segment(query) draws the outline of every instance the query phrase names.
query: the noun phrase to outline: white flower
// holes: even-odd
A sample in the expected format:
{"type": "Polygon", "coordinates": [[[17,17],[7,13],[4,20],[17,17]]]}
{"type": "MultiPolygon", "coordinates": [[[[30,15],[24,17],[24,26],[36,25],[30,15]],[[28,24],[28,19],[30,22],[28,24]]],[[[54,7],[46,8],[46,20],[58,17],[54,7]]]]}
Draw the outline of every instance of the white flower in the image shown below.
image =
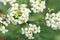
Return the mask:
{"type": "Polygon", "coordinates": [[[11,4],[12,8],[11,7],[12,10],[11,11],[18,9],[19,5],[18,3],[14,3],[16,4],[11,4]]]}
{"type": "Polygon", "coordinates": [[[27,5],[25,4],[21,4],[22,9],[23,8],[27,7],[27,5]]]}
{"type": "Polygon", "coordinates": [[[0,2],[1,2],[5,5],[8,3],[12,4],[17,1],[15,0],[0,0],[0,2]]]}
{"type": "Polygon", "coordinates": [[[8,23],[4,21],[2,23],[6,26],[8,26],[8,23]]]}
{"type": "Polygon", "coordinates": [[[38,27],[36,27],[35,23],[34,25],[30,24],[29,23],[30,29],[31,30],[33,30],[35,34],[36,33],[40,33],[40,26],[38,27]]]}
{"type": "Polygon", "coordinates": [[[21,28],[22,32],[22,34],[26,34],[24,35],[29,39],[34,39],[33,34],[41,33],[40,32],[40,26],[38,27],[34,24],[29,24],[29,27],[21,28]]]}
{"type": "Polygon", "coordinates": [[[34,0],[30,0],[31,3],[34,3],[36,1],[34,0]]]}
{"type": "Polygon", "coordinates": [[[8,26],[9,23],[10,25],[10,22],[6,16],[2,14],[0,17],[0,32],[1,30],[4,35],[7,31],[8,32],[9,31],[4,28],[8,26]]]}
{"type": "Polygon", "coordinates": [[[5,6],[9,0],[0,0],[0,2],[2,2],[5,6]]]}
{"type": "Polygon", "coordinates": [[[0,16],[0,25],[2,26],[6,26],[7,28],[8,24],[10,24],[10,20],[9,22],[8,18],[6,18],[6,16],[2,14],[2,16],[0,16]]]}
{"type": "Polygon", "coordinates": [[[35,27],[35,29],[34,33],[40,33],[40,25],[39,27],[35,27]]]}
{"type": "Polygon", "coordinates": [[[16,2],[16,0],[9,0],[9,3],[12,4],[16,2]]]}
{"type": "Polygon", "coordinates": [[[13,4],[12,3],[12,7],[8,9],[8,15],[10,16],[7,16],[14,25],[14,23],[17,24],[17,23],[20,24],[27,22],[29,19],[29,13],[32,12],[28,9],[26,4],[22,4],[20,5],[17,3],[13,4]]]}
{"type": "Polygon", "coordinates": [[[49,13],[46,13],[46,15],[45,19],[48,19],[49,17],[49,13]]]}
{"type": "Polygon", "coordinates": [[[4,26],[3,25],[0,29],[0,32],[1,30],[4,35],[7,31],[8,32],[7,28],[6,30],[4,26]]]}
{"type": "Polygon", "coordinates": [[[42,11],[46,8],[45,4],[45,0],[44,1],[38,0],[30,0],[31,6],[32,6],[31,11],[32,9],[34,13],[40,12],[44,12],[42,11]]]}
{"type": "Polygon", "coordinates": [[[46,22],[48,27],[49,26],[50,28],[50,21],[48,20],[46,22]]]}
{"type": "Polygon", "coordinates": [[[60,13],[60,12],[56,13],[57,14],[53,13],[51,14],[47,13],[45,18],[47,26],[48,26],[54,29],[54,30],[59,29],[60,29],[60,15],[59,17],[60,13]]]}
{"type": "Polygon", "coordinates": [[[22,32],[23,35],[25,32],[24,28],[21,28],[22,32]]]}
{"type": "Polygon", "coordinates": [[[27,39],[34,39],[34,37],[30,37],[27,39]]]}

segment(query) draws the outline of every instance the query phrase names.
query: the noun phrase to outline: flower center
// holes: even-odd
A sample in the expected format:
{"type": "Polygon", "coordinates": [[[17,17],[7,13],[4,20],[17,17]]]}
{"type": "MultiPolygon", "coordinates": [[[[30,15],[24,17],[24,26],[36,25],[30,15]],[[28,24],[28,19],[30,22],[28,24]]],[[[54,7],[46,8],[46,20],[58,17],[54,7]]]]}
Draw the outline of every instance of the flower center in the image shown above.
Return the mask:
{"type": "Polygon", "coordinates": [[[38,6],[40,6],[40,1],[42,0],[36,0],[38,6]]]}
{"type": "Polygon", "coordinates": [[[60,22],[59,21],[55,19],[54,21],[56,22],[60,22]]]}
{"type": "Polygon", "coordinates": [[[14,11],[17,13],[14,15],[14,17],[18,19],[22,14],[19,9],[14,11]]]}
{"type": "Polygon", "coordinates": [[[37,0],[39,5],[40,5],[40,1],[42,0],[37,0]]]}

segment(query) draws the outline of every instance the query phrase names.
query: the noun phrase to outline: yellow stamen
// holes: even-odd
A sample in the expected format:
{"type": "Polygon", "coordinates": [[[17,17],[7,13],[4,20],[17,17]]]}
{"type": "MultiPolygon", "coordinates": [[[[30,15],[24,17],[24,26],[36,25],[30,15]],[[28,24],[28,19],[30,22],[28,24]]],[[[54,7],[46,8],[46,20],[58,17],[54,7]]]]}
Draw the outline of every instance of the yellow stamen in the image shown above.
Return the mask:
{"type": "Polygon", "coordinates": [[[17,18],[21,16],[21,12],[18,10],[16,10],[15,18],[16,17],[17,18]]]}

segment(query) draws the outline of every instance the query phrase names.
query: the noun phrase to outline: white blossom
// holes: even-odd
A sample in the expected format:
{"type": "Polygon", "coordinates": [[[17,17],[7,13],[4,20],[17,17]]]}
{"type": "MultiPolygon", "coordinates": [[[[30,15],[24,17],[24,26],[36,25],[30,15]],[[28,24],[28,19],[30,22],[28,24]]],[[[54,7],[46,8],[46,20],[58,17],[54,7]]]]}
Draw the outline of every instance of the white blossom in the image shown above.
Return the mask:
{"type": "Polygon", "coordinates": [[[2,14],[0,16],[0,32],[1,30],[4,35],[7,31],[8,32],[9,31],[4,28],[7,27],[9,23],[10,25],[10,22],[6,16],[2,14]]]}
{"type": "Polygon", "coordinates": [[[26,34],[24,35],[29,39],[34,39],[33,33],[34,34],[40,33],[40,26],[38,27],[34,24],[29,24],[29,27],[21,28],[22,32],[22,34],[26,34]]]}
{"type": "Polygon", "coordinates": [[[9,2],[9,0],[0,0],[0,3],[1,1],[4,5],[8,4],[6,3],[9,2]]]}
{"type": "Polygon", "coordinates": [[[45,4],[45,0],[41,1],[43,0],[30,0],[31,6],[32,6],[31,11],[32,9],[34,13],[40,12],[44,12],[42,11],[46,8],[45,4]]]}
{"type": "Polygon", "coordinates": [[[8,9],[8,13],[7,16],[12,23],[15,24],[13,23],[18,24],[16,23],[21,24],[27,22],[29,19],[29,14],[31,11],[30,12],[29,7],[28,9],[26,4],[22,4],[20,5],[17,3],[13,4],[12,3],[12,7],[8,9]]]}
{"type": "Polygon", "coordinates": [[[53,14],[47,13],[45,18],[47,26],[48,26],[55,30],[58,29],[60,29],[60,11],[57,13],[51,13],[53,14]]]}
{"type": "Polygon", "coordinates": [[[0,2],[4,4],[5,6],[7,3],[12,4],[17,1],[15,0],[0,0],[0,2]]]}
{"type": "Polygon", "coordinates": [[[16,2],[16,0],[9,0],[9,3],[12,4],[16,2]]]}
{"type": "Polygon", "coordinates": [[[7,17],[6,19],[6,16],[2,14],[2,16],[0,16],[0,25],[3,26],[8,26],[9,23],[10,25],[10,21],[9,21],[7,17]]]}
{"type": "Polygon", "coordinates": [[[1,30],[4,35],[7,31],[8,32],[7,28],[6,30],[4,26],[3,25],[0,29],[0,32],[1,30]]]}

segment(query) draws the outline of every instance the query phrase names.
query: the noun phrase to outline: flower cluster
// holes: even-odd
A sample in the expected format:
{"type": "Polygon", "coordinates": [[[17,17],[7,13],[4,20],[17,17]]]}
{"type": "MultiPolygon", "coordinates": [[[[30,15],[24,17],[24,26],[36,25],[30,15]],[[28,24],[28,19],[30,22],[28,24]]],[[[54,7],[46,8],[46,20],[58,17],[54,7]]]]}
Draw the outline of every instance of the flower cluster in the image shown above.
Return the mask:
{"type": "Polygon", "coordinates": [[[20,5],[17,3],[14,4],[13,3],[11,8],[9,8],[7,16],[9,19],[13,24],[18,24],[16,23],[21,24],[27,22],[29,18],[29,13],[32,12],[28,9],[26,4],[22,4],[20,5]]]}
{"type": "Polygon", "coordinates": [[[17,1],[15,0],[0,0],[0,2],[1,2],[5,5],[8,3],[12,4],[13,3],[17,1]]]}
{"type": "Polygon", "coordinates": [[[4,26],[1,26],[0,31],[2,31],[3,35],[4,34],[9,31],[7,29],[6,30],[4,26]]]}
{"type": "Polygon", "coordinates": [[[8,31],[4,28],[8,26],[8,24],[10,24],[10,21],[4,16],[6,15],[1,14],[0,17],[0,32],[1,30],[4,35],[6,31],[7,33],[8,31]]]}
{"type": "MultiPolygon", "coordinates": [[[[28,7],[27,9],[27,4],[20,4],[16,3],[16,0],[0,0],[0,2],[4,4],[5,6],[8,2],[9,3],[11,7],[8,9],[8,14],[6,15],[2,15],[0,18],[0,32],[1,30],[3,34],[4,34],[9,31],[5,28],[8,28],[5,26],[9,26],[7,25],[10,24],[11,21],[13,24],[19,24],[26,23],[29,19],[29,13],[31,13],[30,9],[28,7]]],[[[34,39],[34,34],[40,33],[41,29],[40,31],[40,26],[37,27],[35,24],[29,24],[28,27],[22,28],[21,27],[22,34],[23,34],[29,39],[34,39]]],[[[46,7],[45,4],[45,0],[41,1],[42,0],[29,0],[31,4],[31,9],[34,13],[43,12],[43,11],[46,7]]],[[[48,20],[47,18],[46,20],[48,20]]]]}
{"type": "Polygon", "coordinates": [[[44,1],[38,0],[30,0],[31,6],[32,6],[31,11],[32,9],[34,13],[40,12],[44,12],[42,11],[46,8],[45,4],[45,0],[44,1]]]}
{"type": "Polygon", "coordinates": [[[34,39],[33,34],[41,33],[40,32],[40,26],[37,27],[35,24],[29,24],[29,27],[21,28],[22,32],[23,35],[24,33],[27,38],[28,36],[28,39],[34,39]]]}
{"type": "Polygon", "coordinates": [[[49,26],[50,27],[51,25],[51,28],[55,29],[53,30],[60,29],[60,11],[57,13],[53,13],[51,14],[47,13],[45,18],[46,20],[47,26],[49,26]]]}

